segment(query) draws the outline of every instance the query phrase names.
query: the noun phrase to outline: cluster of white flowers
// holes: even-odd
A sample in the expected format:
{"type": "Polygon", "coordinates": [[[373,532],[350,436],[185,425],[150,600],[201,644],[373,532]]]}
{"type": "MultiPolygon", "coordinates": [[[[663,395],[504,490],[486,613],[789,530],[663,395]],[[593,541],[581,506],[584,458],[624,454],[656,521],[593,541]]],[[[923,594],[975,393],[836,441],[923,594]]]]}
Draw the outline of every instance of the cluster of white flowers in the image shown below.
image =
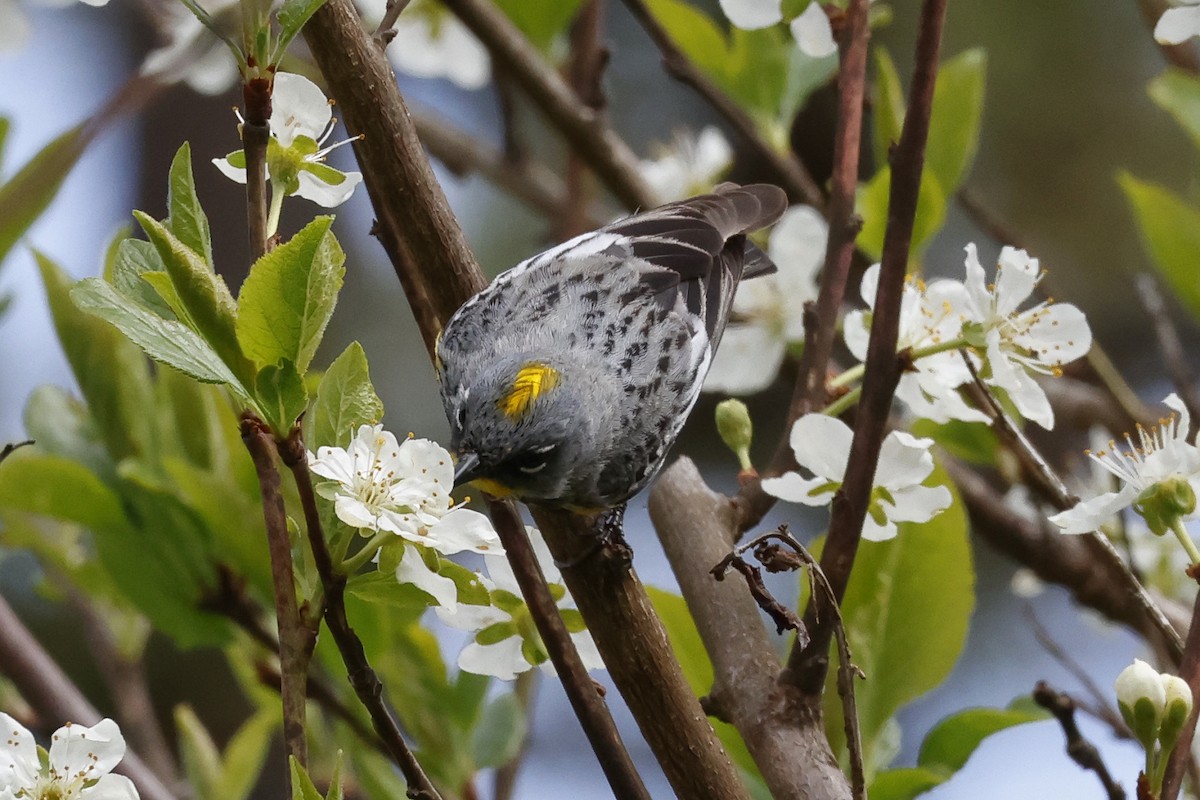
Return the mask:
{"type": "MultiPolygon", "coordinates": [[[[478,632],[459,657],[460,668],[509,680],[535,665],[547,668],[546,657],[497,535],[485,515],[453,503],[451,496],[454,469],[451,454],[435,442],[410,437],[402,443],[380,425],[362,425],[347,447],[322,447],[308,458],[310,471],[329,480],[315,487],[320,495],[332,501],[337,519],[367,535],[392,534],[404,540],[403,554],[395,573],[398,581],[416,586],[434,598],[437,616],[453,628],[478,632]],[[489,577],[479,576],[490,600],[488,605],[461,603],[456,582],[428,565],[439,560],[432,554],[451,555],[463,552],[484,554],[489,577]]],[[[553,591],[569,620],[578,620],[578,613],[569,608],[570,599],[538,530],[526,529],[553,591]]],[[[588,634],[579,621],[572,633],[585,664],[591,668],[603,667],[588,634]]]]}
{"type": "Polygon", "coordinates": [[[48,752],[41,751],[30,731],[8,714],[0,712],[0,798],[29,798],[36,800],[55,798],[86,800],[138,800],[138,792],[129,778],[110,773],[125,755],[125,741],[116,723],[110,719],[104,719],[92,727],[69,723],[53,733],[48,752]]]}

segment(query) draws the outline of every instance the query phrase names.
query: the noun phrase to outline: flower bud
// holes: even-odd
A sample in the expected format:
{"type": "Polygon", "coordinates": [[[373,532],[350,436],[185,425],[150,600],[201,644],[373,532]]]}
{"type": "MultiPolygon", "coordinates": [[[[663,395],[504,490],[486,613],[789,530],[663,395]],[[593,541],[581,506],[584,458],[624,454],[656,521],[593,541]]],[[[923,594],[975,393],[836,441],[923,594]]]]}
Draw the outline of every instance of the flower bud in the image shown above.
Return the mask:
{"type": "Polygon", "coordinates": [[[747,407],[742,401],[732,398],[723,401],[717,405],[715,412],[716,425],[723,442],[738,456],[740,467],[744,472],[753,469],[749,454],[749,449],[752,439],[752,424],[747,407]]]}
{"type": "Polygon", "coordinates": [[[1181,477],[1176,476],[1155,483],[1144,491],[1134,504],[1134,508],[1146,521],[1152,532],[1162,536],[1171,531],[1177,520],[1190,515],[1196,510],[1196,495],[1189,481],[1181,477]]]}
{"type": "Polygon", "coordinates": [[[1164,754],[1169,754],[1177,741],[1180,732],[1191,712],[1193,704],[1192,692],[1186,681],[1175,675],[1164,674],[1161,676],[1165,695],[1165,709],[1159,732],[1159,738],[1164,754]]]}
{"type": "Polygon", "coordinates": [[[1136,738],[1148,751],[1152,750],[1157,739],[1166,701],[1166,691],[1161,675],[1142,660],[1135,659],[1134,663],[1122,671],[1116,679],[1115,688],[1120,712],[1136,738]]]}

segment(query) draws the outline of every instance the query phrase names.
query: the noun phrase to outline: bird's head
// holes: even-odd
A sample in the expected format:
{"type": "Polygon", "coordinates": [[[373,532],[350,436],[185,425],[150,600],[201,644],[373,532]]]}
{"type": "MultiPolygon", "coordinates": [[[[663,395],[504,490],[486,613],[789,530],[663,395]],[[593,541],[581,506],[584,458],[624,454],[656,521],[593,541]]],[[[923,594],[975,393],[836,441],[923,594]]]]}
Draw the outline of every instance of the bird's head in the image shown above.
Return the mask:
{"type": "Polygon", "coordinates": [[[563,370],[542,360],[516,357],[501,359],[480,373],[476,380],[447,392],[445,403],[451,427],[451,448],[457,457],[455,485],[472,482],[487,493],[497,497],[514,496],[526,500],[554,500],[567,495],[572,468],[584,457],[591,427],[563,370]]]}

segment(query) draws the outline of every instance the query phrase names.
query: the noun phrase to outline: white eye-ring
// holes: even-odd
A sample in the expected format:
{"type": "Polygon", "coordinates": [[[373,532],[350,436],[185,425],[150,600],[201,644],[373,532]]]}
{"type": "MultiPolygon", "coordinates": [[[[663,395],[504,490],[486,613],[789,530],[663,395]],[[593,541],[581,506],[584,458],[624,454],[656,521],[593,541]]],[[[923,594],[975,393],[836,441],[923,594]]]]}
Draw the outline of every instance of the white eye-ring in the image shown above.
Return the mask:
{"type": "Polygon", "coordinates": [[[535,474],[543,470],[547,465],[547,461],[543,461],[533,466],[522,466],[518,468],[521,473],[528,474],[535,474]]]}

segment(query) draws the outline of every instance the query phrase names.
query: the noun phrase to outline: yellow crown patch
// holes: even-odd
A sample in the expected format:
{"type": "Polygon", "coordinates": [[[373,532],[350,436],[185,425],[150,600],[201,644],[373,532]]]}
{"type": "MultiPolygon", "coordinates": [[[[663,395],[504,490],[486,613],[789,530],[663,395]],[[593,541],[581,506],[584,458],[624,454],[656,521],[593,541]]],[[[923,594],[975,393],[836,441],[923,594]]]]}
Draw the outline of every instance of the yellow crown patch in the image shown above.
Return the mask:
{"type": "Polygon", "coordinates": [[[527,414],[536,400],[541,396],[555,388],[559,381],[559,373],[547,364],[536,362],[528,362],[519,369],[510,388],[497,402],[498,408],[511,420],[516,420],[527,414]]]}

